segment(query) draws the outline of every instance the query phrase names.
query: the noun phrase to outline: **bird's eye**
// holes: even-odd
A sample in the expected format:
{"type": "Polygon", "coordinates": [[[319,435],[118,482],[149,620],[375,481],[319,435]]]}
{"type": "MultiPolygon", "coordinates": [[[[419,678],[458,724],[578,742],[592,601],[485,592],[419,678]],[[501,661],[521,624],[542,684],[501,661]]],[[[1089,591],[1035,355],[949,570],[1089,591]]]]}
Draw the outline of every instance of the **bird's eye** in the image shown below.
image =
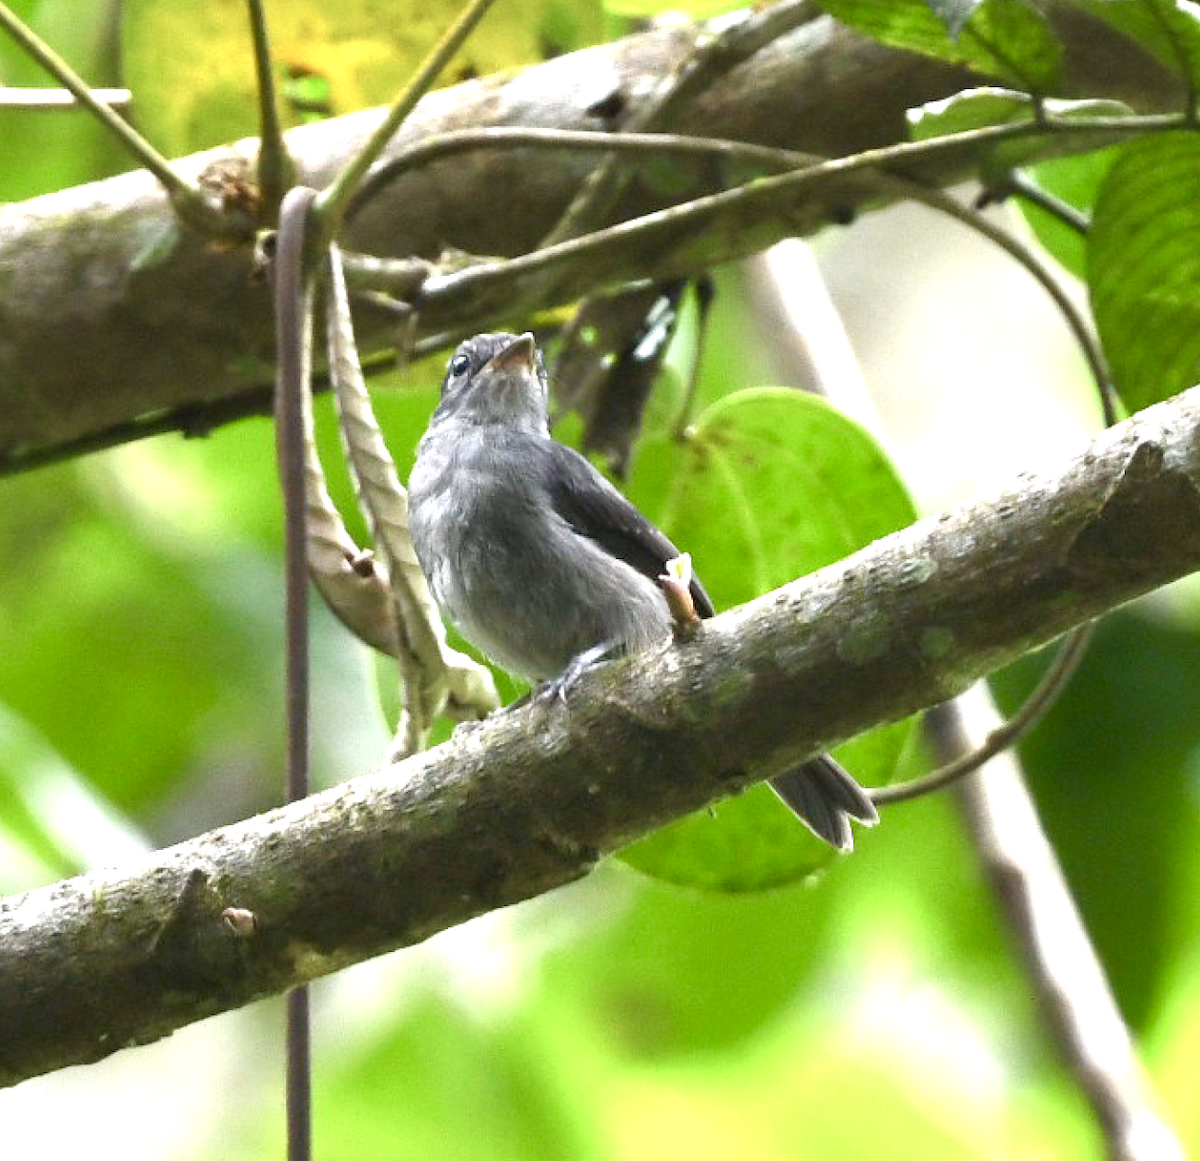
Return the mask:
{"type": "Polygon", "coordinates": [[[461,376],[466,374],[470,370],[471,362],[470,357],[464,353],[458,353],[452,359],[449,366],[450,373],[454,376],[461,376]]]}

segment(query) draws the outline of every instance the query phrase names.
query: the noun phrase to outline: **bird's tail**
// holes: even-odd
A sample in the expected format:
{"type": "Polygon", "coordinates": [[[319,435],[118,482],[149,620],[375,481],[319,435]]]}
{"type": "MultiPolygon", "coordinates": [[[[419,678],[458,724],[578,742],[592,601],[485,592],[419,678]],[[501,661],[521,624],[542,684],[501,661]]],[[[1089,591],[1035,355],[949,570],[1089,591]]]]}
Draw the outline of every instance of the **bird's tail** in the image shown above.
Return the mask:
{"type": "Polygon", "coordinates": [[[876,807],[866,792],[845,769],[828,754],[822,754],[808,762],[770,780],[771,787],[787,806],[819,837],[840,851],[850,851],[854,846],[849,819],[853,818],[869,827],[880,820],[876,807]]]}

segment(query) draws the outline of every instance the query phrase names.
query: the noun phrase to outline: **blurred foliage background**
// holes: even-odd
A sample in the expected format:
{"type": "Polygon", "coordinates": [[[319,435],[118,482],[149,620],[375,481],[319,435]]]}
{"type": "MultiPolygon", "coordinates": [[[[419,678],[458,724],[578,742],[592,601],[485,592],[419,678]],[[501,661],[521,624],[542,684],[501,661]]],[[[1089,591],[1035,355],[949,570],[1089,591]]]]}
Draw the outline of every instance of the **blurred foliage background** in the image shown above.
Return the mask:
{"type": "MultiPolygon", "coordinates": [[[[316,1151],[319,1158],[517,1159],[774,1158],[1090,1158],[1100,1147],[1086,1108],[1058,1065],[948,797],[899,807],[823,875],[762,893],[728,896],[666,885],[611,860],[586,881],[342,974],[316,987],[316,1151]]],[[[0,892],[14,892],[192,835],[275,804],[282,750],[280,512],[269,423],[248,419],[202,440],[156,439],[0,481],[0,861],[0,892]]],[[[1109,618],[1072,689],[1022,751],[1047,827],[1172,1120],[1191,1146],[1200,1146],[1200,957],[1196,902],[1200,880],[1200,626],[1195,585],[1184,583],[1109,618]]],[[[1057,318],[1022,273],[959,229],[904,207],[820,236],[817,255],[875,398],[901,476],[923,512],[983,489],[1022,467],[1067,455],[1099,421],[1081,363],[1057,318]]],[[[281,1004],[272,1001],[187,1028],[166,1041],[0,1092],[0,1121],[11,1156],[249,1160],[282,1155],[281,1004]]],[[[192,18],[211,5],[20,0],[15,7],[97,85],[138,77],[136,113],[173,153],[250,132],[253,120],[232,93],[219,111],[158,57],[164,19],[215,38],[192,18]]],[[[314,606],[314,767],[323,785],[373,768],[387,740],[376,662],[314,606]]],[[[113,172],[125,163],[82,114],[2,112],[0,197],[11,201],[113,172]]],[[[722,271],[704,366],[704,400],[774,383],[769,342],[747,310],[738,270],[722,271]]],[[[457,75],[511,64],[620,30],[622,17],[565,1],[545,5],[535,35],[489,37],[515,55],[464,61],[457,75]]],[[[403,476],[436,396],[440,359],[376,383],[376,403],[403,476]]],[[[339,70],[346,59],[387,57],[373,30],[395,22],[366,0],[354,9],[324,97],[338,113],[351,101],[383,100],[405,68],[346,98],[339,70]]],[[[1011,708],[1044,662],[1033,657],[996,677],[1000,699],[1011,708]]],[[[694,339],[684,325],[657,396],[664,417],[694,339]]],[[[9,85],[43,83],[8,43],[0,43],[0,78],[9,85]]],[[[695,552],[702,572],[722,573],[720,529],[695,552]]],[[[326,464],[339,459],[328,403],[318,413],[326,464]]],[[[662,474],[649,439],[634,479],[662,474]]],[[[352,508],[345,478],[334,477],[344,512],[352,508]]],[[[285,41],[297,78],[301,41],[285,41]]]]}

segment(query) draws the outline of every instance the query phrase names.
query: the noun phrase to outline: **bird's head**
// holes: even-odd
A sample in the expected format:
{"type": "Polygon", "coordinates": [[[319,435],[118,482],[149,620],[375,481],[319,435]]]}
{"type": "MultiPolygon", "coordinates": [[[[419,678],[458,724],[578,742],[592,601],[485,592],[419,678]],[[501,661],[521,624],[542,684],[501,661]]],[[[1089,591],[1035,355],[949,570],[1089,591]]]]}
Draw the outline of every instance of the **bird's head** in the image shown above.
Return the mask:
{"type": "Polygon", "coordinates": [[[505,333],[480,334],[460,344],[448,364],[434,421],[452,418],[483,424],[495,424],[547,434],[547,375],[533,335],[526,332],[520,335],[505,333]]]}

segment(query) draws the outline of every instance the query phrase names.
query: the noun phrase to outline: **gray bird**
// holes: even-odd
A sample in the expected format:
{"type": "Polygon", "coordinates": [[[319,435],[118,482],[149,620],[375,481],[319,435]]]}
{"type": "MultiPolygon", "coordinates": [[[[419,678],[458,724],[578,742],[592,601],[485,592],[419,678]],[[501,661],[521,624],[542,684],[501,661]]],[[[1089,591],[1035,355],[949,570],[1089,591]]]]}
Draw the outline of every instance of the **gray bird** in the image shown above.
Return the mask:
{"type": "MultiPolygon", "coordinates": [[[[548,429],[547,377],[532,334],[480,334],[460,345],[449,362],[438,405],[420,445],[409,483],[410,530],[416,553],[438,607],[466,639],[503,668],[534,683],[552,680],[563,689],[590,663],[610,653],[633,653],[671,635],[672,615],[657,579],[679,550],[580,454],[552,439],[548,429]]],[[[879,820],[874,804],[857,782],[829,755],[824,754],[770,781],[778,795],[814,833],[841,851],[853,848],[850,817],[870,826],[879,820]]],[[[699,616],[712,617],[715,608],[699,580],[693,578],[689,590],[699,616]]]]}

